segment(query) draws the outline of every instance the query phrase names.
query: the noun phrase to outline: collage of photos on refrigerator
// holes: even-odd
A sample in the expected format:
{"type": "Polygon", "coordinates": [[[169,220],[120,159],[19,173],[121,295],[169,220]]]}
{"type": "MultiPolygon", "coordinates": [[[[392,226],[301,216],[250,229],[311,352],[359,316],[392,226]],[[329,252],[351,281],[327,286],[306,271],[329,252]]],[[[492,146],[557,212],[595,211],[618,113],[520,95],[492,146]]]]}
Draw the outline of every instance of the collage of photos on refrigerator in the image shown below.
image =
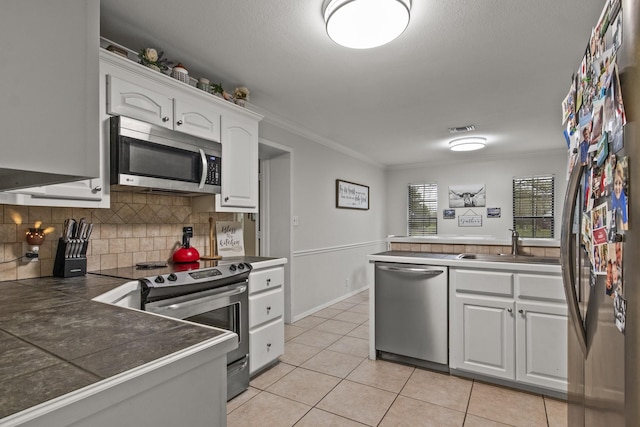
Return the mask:
{"type": "Polygon", "coordinates": [[[628,187],[630,183],[628,158],[619,154],[624,147],[624,127],[626,121],[616,57],[617,52],[622,42],[622,17],[620,0],[610,0],[605,7],[592,34],[584,56],[577,71],[574,75],[572,85],[562,104],[564,132],[569,154],[568,177],[576,164],[586,169],[582,186],[584,196],[582,226],[583,247],[588,251],[591,264],[591,284],[595,285],[598,276],[605,276],[605,293],[613,299],[613,319],[618,329],[624,333],[626,316],[626,300],[624,296],[623,252],[624,232],[628,230],[629,208],[628,187]]]}

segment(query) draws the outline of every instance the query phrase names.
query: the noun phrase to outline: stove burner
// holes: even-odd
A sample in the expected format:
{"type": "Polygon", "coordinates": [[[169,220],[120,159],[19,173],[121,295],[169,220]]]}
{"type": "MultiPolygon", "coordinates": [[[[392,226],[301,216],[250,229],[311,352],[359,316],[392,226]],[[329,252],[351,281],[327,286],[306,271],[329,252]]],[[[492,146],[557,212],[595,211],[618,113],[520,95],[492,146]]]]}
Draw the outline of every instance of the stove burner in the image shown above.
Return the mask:
{"type": "Polygon", "coordinates": [[[151,261],[149,262],[140,262],[136,264],[136,268],[141,270],[158,268],[167,267],[167,262],[161,261],[151,261]]]}

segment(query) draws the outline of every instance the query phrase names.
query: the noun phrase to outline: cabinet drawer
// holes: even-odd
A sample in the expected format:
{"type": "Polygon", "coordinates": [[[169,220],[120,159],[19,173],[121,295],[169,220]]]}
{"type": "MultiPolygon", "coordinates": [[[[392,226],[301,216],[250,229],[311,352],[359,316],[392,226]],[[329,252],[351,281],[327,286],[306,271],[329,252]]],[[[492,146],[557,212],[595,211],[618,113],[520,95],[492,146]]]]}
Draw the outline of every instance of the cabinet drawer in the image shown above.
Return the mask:
{"type": "Polygon", "coordinates": [[[486,294],[508,296],[513,296],[513,277],[513,273],[476,270],[460,270],[456,269],[452,273],[453,284],[457,292],[465,292],[481,294],[486,294]]]}
{"type": "Polygon", "coordinates": [[[284,276],[284,268],[281,267],[260,270],[251,273],[249,277],[249,291],[250,295],[257,292],[268,289],[271,289],[283,286],[284,276]]]}
{"type": "Polygon", "coordinates": [[[249,332],[250,340],[250,374],[274,361],[284,353],[284,322],[283,319],[267,324],[259,328],[257,328],[249,332]]]}
{"type": "Polygon", "coordinates": [[[281,286],[280,287],[272,291],[262,293],[256,296],[249,296],[249,325],[251,329],[256,326],[283,316],[284,296],[281,286]]]}
{"type": "Polygon", "coordinates": [[[565,302],[565,296],[562,278],[561,276],[534,274],[518,274],[516,279],[518,284],[518,297],[524,299],[528,299],[545,300],[557,302],[565,302]]]}

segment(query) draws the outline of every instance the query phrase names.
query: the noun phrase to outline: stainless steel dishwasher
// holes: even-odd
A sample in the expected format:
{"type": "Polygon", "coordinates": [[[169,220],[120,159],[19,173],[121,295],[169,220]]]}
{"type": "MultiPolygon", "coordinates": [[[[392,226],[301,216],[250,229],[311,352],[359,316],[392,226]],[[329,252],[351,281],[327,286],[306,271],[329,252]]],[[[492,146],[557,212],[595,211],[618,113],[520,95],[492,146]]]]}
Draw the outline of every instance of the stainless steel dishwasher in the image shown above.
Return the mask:
{"type": "Polygon", "coordinates": [[[414,264],[375,262],[375,344],[377,357],[381,358],[444,371],[448,371],[448,268],[444,266],[431,266],[414,264]]]}

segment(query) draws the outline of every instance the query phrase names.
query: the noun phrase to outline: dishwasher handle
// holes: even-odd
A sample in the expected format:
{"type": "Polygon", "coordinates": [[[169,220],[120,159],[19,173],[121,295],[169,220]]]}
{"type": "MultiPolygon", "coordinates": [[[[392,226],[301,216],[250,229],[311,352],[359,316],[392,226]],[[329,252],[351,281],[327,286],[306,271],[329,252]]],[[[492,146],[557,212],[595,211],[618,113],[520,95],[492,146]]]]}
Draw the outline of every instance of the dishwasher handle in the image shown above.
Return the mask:
{"type": "Polygon", "coordinates": [[[437,270],[417,268],[401,267],[377,266],[376,268],[384,271],[388,271],[404,273],[425,275],[429,277],[435,277],[443,273],[443,270],[437,270]]]}

